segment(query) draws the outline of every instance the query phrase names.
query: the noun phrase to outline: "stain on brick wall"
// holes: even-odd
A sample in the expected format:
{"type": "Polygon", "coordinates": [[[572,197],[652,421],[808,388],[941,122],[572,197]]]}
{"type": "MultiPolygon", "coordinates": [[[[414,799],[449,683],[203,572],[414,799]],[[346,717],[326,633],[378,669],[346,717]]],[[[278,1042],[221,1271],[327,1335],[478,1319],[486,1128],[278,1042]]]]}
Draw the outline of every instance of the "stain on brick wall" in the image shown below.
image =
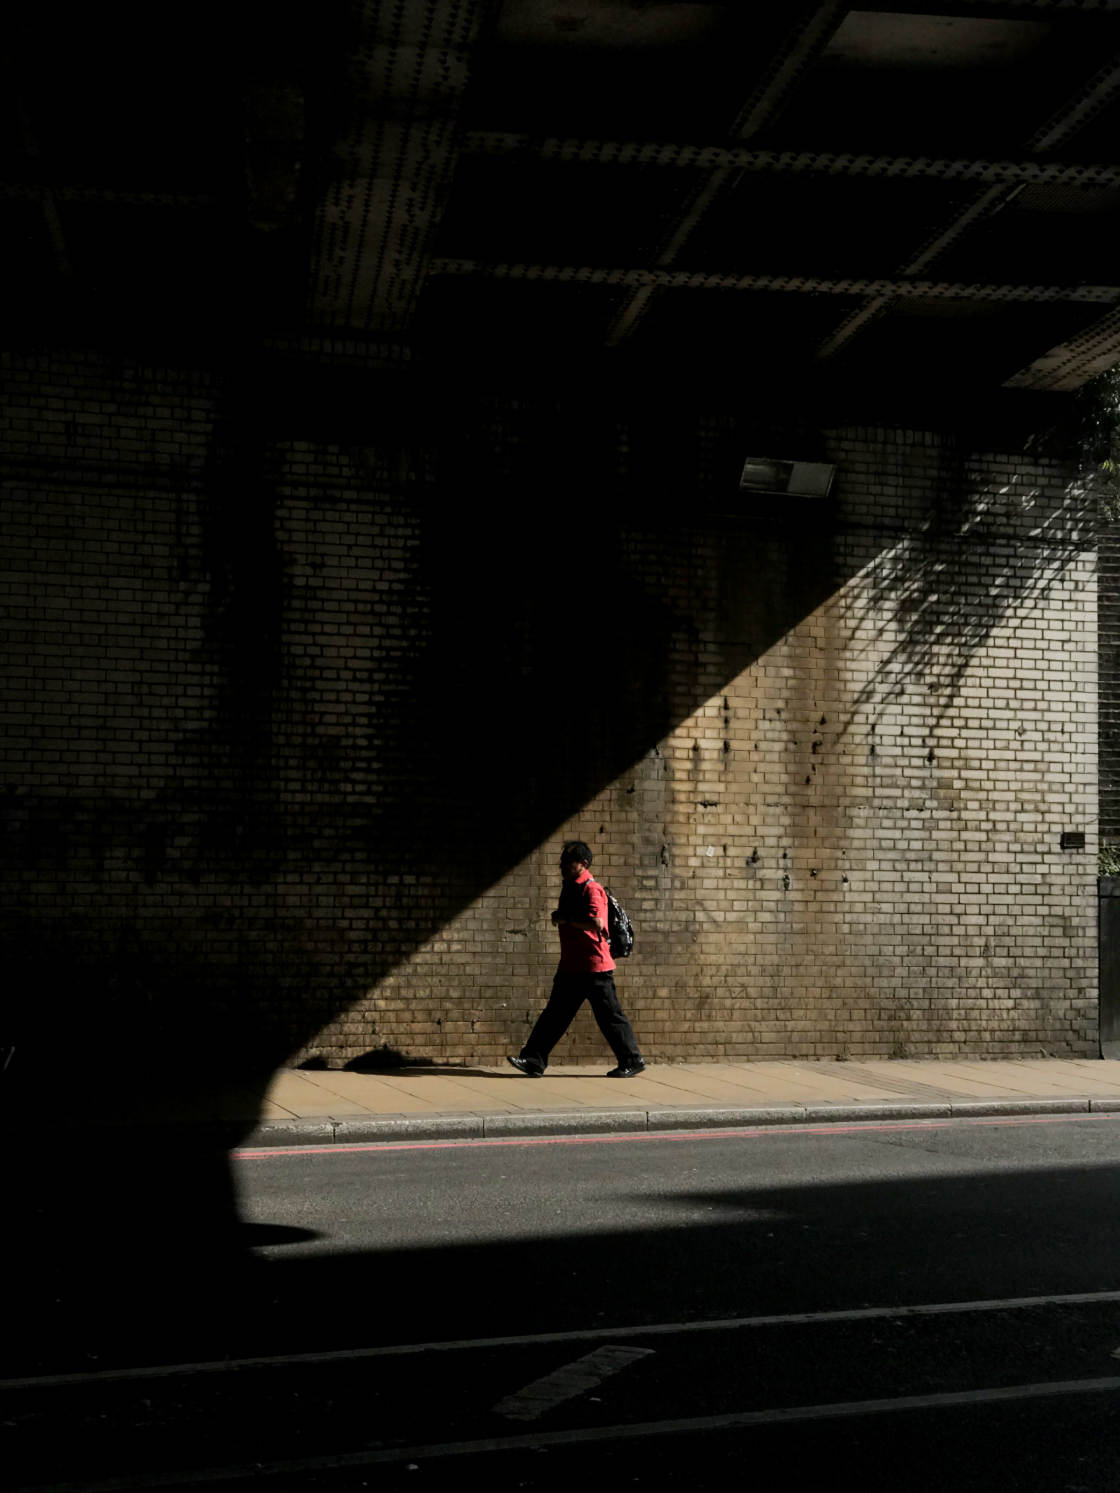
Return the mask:
{"type": "MultiPolygon", "coordinates": [[[[10,690],[5,774],[7,942],[24,1046],[55,1057],[225,1055],[232,1064],[314,1060],[341,1065],[378,1051],[443,1062],[495,1061],[519,1045],[546,992],[555,954],[551,924],[559,840],[578,833],[637,925],[639,946],[618,980],[647,1055],[655,1059],[1092,1052],[1095,1032],[1095,564],[1083,501],[1056,462],[973,450],[939,434],[865,428],[815,432],[819,454],[839,464],[833,503],[738,497],[731,458],[752,443],[790,439],[713,412],[606,410],[574,397],[401,394],[400,380],[309,368],[162,369],[103,355],[9,357],[7,514],[10,690]],[[1087,831],[1086,852],[1059,851],[1065,828],[1087,831]]],[[[602,1040],[582,1016],[556,1059],[599,1060],[602,1040]]]]}

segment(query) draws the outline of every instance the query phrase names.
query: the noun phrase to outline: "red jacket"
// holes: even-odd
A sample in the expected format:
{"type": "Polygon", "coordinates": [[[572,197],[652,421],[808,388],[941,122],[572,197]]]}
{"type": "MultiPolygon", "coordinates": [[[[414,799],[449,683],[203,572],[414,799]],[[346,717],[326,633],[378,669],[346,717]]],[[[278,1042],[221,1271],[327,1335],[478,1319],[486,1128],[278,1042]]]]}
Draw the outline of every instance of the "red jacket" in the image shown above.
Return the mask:
{"type": "MultiPolygon", "coordinates": [[[[607,973],[616,967],[611,955],[608,935],[574,927],[563,921],[558,927],[560,942],[559,971],[566,973],[607,973]]],[[[597,917],[607,924],[608,910],[606,891],[592,877],[589,871],[584,870],[577,879],[563,884],[557,911],[562,919],[573,918],[584,922],[597,917]]]]}

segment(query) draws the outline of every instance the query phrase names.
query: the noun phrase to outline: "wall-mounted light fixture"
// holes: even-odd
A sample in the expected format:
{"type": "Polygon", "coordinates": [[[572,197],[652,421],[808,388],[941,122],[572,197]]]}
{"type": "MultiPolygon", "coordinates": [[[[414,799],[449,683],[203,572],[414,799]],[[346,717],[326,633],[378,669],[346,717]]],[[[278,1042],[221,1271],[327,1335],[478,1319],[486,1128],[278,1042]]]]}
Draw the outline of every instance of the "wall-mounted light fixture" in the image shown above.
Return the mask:
{"type": "Polygon", "coordinates": [[[836,468],[833,464],[759,458],[746,458],[738,484],[741,490],[771,493],[783,493],[795,496],[816,497],[828,497],[836,468]]]}

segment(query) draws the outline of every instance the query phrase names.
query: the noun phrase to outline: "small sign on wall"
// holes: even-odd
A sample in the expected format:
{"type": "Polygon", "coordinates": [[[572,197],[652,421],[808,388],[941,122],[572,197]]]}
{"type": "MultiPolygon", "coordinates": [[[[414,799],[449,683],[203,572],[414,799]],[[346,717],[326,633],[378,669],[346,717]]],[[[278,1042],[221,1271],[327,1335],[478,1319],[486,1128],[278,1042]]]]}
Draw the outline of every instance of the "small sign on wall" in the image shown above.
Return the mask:
{"type": "Polygon", "coordinates": [[[742,469],[739,485],[742,490],[772,493],[786,493],[793,496],[828,497],[836,469],[834,464],[760,458],[747,458],[742,469]]]}

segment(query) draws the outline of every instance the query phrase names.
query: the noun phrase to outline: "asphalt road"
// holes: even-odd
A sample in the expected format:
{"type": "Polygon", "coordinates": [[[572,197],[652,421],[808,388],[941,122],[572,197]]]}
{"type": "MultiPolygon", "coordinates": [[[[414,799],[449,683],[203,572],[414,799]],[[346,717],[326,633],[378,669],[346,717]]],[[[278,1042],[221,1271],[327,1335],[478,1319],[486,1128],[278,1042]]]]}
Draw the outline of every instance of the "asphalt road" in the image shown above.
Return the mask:
{"type": "Polygon", "coordinates": [[[200,1261],[192,1278],[147,1278],[148,1314],[102,1312],[96,1354],[39,1356],[8,1375],[2,1416],[15,1487],[62,1492],[158,1487],[265,1486],[286,1489],[448,1486],[479,1477],[500,1488],[561,1488],[579,1479],[711,1489],[748,1476],[815,1488],[1015,1489],[1099,1493],[1120,1488],[1120,1116],[769,1129],[736,1135],[597,1137],[250,1153],[236,1160],[233,1179],[243,1221],[233,1250],[200,1261]]]}

